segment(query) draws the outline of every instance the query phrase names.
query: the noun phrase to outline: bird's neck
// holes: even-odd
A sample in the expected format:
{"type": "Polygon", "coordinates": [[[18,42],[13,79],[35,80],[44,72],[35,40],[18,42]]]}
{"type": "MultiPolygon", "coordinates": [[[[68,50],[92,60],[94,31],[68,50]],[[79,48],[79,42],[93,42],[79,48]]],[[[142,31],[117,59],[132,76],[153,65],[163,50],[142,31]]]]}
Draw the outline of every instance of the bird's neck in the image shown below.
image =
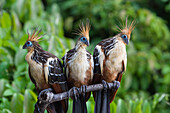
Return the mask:
{"type": "Polygon", "coordinates": [[[77,51],[82,50],[86,50],[86,46],[80,44],[76,44],[75,48],[76,50],[77,51]]]}
{"type": "Polygon", "coordinates": [[[34,45],[34,50],[38,50],[39,51],[43,50],[41,46],[37,43],[35,44],[34,45]]]}
{"type": "Polygon", "coordinates": [[[34,50],[34,48],[28,47],[27,51],[28,49],[28,53],[32,53],[34,50]]]}
{"type": "Polygon", "coordinates": [[[28,48],[28,52],[26,56],[26,59],[29,64],[31,62],[34,61],[38,63],[40,63],[39,60],[40,53],[42,53],[44,51],[39,44],[37,44],[32,47],[34,48],[28,48]]]}

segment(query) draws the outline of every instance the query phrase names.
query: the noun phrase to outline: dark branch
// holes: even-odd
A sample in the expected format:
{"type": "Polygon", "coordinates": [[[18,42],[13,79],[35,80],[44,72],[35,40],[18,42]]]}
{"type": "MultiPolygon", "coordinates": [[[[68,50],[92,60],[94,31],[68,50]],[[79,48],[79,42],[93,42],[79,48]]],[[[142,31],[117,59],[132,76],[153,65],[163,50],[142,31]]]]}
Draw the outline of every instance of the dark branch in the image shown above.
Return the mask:
{"type": "MultiPolygon", "coordinates": [[[[68,97],[72,97],[74,96],[73,91],[71,88],[69,91],[61,93],[56,94],[52,93],[51,89],[47,89],[42,91],[41,91],[39,95],[37,103],[36,102],[34,113],[44,113],[44,111],[49,104],[54,102],[59,101],[66,99],[70,98],[68,97]]],[[[95,85],[91,85],[87,86],[86,91],[87,92],[95,91],[104,89],[103,84],[93,84],[95,85]]],[[[108,83],[109,90],[110,89],[115,89],[115,90],[120,86],[120,82],[116,81],[113,81],[113,83],[108,83]]],[[[75,93],[77,95],[81,94],[82,92],[81,93],[81,88],[78,88],[79,91],[75,90],[74,94],[75,93]]]]}

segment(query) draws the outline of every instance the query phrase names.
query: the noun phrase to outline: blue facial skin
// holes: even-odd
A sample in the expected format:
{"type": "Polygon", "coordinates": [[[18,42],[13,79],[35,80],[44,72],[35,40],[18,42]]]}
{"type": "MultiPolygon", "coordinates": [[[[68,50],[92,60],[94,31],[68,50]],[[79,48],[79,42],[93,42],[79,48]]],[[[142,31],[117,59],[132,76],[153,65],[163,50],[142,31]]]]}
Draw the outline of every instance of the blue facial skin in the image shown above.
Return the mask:
{"type": "Polygon", "coordinates": [[[128,45],[129,41],[127,35],[124,35],[124,33],[121,37],[126,44],[128,45]]]}
{"type": "Polygon", "coordinates": [[[81,37],[80,41],[87,45],[88,46],[89,46],[89,42],[86,37],[81,37]]]}
{"type": "Polygon", "coordinates": [[[28,41],[24,44],[23,49],[27,49],[25,48],[30,47],[32,46],[32,42],[30,41],[28,41]]]}

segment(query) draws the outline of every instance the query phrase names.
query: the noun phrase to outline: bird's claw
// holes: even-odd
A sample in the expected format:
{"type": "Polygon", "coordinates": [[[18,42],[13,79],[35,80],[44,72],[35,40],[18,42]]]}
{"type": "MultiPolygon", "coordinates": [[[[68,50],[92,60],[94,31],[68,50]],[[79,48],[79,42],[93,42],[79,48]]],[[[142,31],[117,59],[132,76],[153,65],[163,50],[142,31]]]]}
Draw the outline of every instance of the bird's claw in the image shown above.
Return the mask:
{"type": "Polygon", "coordinates": [[[52,91],[54,90],[52,88],[48,88],[48,89],[43,90],[39,93],[38,100],[40,100],[40,103],[42,101],[46,102],[50,102],[52,100],[53,96],[54,95],[52,91]]]}
{"type": "Polygon", "coordinates": [[[104,91],[108,91],[107,90],[109,87],[108,83],[104,80],[102,80],[102,82],[104,89],[103,87],[104,91]]]}
{"type": "Polygon", "coordinates": [[[72,92],[76,101],[77,99],[78,98],[80,93],[79,88],[75,87],[72,87],[71,90],[68,91],[68,94],[69,98],[72,92]],[[77,92],[79,93],[76,93],[77,92]]]}
{"type": "Polygon", "coordinates": [[[112,80],[113,86],[113,90],[117,90],[120,86],[120,82],[115,80],[113,82],[112,80]]]}
{"type": "Polygon", "coordinates": [[[87,88],[87,86],[86,85],[82,85],[80,88],[81,95],[82,93],[83,95],[84,96],[85,96],[87,88]]]}

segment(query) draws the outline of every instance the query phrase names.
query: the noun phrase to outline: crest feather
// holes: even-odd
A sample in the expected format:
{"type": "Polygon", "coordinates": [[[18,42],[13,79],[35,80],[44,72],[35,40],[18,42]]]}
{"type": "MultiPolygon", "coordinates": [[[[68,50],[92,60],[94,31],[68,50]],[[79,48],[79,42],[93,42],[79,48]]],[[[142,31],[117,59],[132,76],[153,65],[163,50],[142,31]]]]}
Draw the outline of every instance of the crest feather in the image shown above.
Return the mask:
{"type": "Polygon", "coordinates": [[[33,32],[33,33],[30,37],[30,33],[28,31],[28,41],[37,41],[45,35],[38,35],[40,34],[42,30],[40,29],[37,33],[37,29],[36,28],[33,32]]]}
{"type": "Polygon", "coordinates": [[[86,37],[88,41],[89,39],[89,34],[90,28],[90,24],[89,20],[87,20],[85,26],[83,22],[80,23],[79,28],[75,34],[86,37]]]}
{"type": "Polygon", "coordinates": [[[134,30],[136,21],[134,20],[132,21],[130,25],[129,26],[127,22],[128,18],[126,18],[125,27],[123,22],[123,25],[120,26],[123,28],[121,28],[117,26],[116,27],[118,28],[119,32],[126,34],[127,34],[128,38],[129,39],[130,39],[130,35],[133,30],[134,30]]]}

